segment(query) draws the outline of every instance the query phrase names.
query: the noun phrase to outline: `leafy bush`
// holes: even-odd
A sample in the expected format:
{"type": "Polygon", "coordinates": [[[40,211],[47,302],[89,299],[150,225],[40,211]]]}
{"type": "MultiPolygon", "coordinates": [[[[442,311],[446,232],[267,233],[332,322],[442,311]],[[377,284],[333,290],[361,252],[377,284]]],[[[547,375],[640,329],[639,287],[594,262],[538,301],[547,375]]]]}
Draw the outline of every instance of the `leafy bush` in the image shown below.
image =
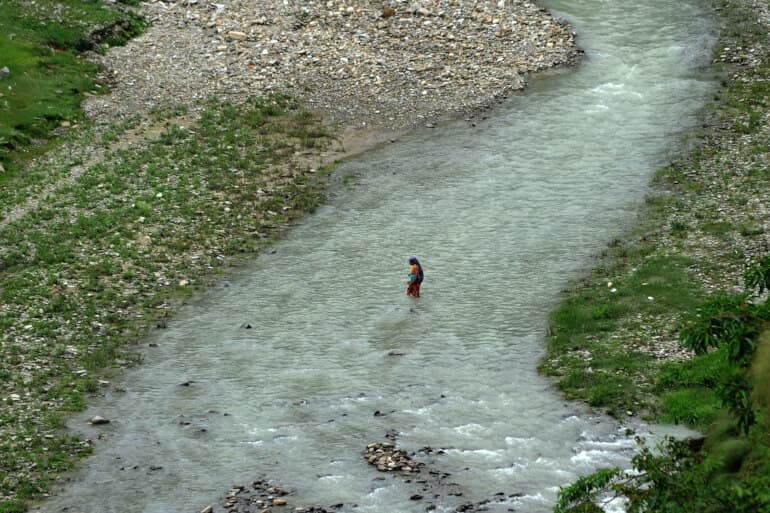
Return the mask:
{"type": "Polygon", "coordinates": [[[703,306],[696,309],[695,313],[685,325],[681,332],[680,339],[684,346],[693,350],[697,354],[704,354],[723,345],[728,347],[728,360],[733,363],[746,363],[753,353],[755,348],[755,340],[758,334],[757,318],[745,295],[725,294],[720,294],[708,300],[703,306]]]}
{"type": "Polygon", "coordinates": [[[759,296],[766,290],[770,290],[770,255],[765,256],[754,260],[748,265],[744,275],[744,281],[747,291],[755,291],[759,296]]]}
{"type": "Polygon", "coordinates": [[[645,446],[633,460],[633,470],[624,472],[619,469],[605,469],[584,477],[560,491],[555,513],[577,513],[604,511],[599,506],[622,500],[626,501],[626,512],[631,513],[738,513],[770,513],[770,475],[754,472],[735,472],[746,465],[750,444],[745,441],[732,441],[721,444],[714,455],[704,455],[696,449],[698,445],[689,440],[676,440],[670,437],[654,451],[645,446]]]}

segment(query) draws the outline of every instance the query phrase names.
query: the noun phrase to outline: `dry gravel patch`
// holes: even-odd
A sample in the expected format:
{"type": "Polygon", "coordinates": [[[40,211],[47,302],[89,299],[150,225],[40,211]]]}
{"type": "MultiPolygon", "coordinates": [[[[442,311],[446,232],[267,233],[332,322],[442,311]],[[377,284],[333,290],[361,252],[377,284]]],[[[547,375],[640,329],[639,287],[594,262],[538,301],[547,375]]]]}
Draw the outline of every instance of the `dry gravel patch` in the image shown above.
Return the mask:
{"type": "Polygon", "coordinates": [[[142,4],[141,11],[153,24],[144,35],[97,58],[107,71],[104,77],[114,84],[112,95],[91,98],[85,106],[88,113],[99,120],[113,120],[154,108],[180,104],[193,104],[214,96],[236,102],[248,96],[261,96],[277,90],[290,90],[309,107],[325,114],[328,120],[352,128],[374,127],[396,129],[413,126],[441,116],[472,111],[525,86],[526,75],[556,66],[574,63],[580,53],[575,44],[575,35],[568,24],[527,0],[466,1],[462,0],[382,1],[366,0],[286,1],[244,0],[155,0],[142,4]]]}

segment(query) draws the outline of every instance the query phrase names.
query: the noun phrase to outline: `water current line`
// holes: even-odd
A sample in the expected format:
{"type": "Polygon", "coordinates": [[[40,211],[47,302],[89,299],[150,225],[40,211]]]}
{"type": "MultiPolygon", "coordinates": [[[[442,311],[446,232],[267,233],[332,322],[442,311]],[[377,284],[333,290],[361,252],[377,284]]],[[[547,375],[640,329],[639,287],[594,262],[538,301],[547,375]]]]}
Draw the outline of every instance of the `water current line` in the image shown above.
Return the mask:
{"type": "Polygon", "coordinates": [[[568,280],[590,265],[590,256],[633,221],[651,175],[666,159],[713,87],[695,71],[707,59],[714,32],[711,17],[698,0],[549,2],[574,22],[587,56],[581,67],[543,79],[474,126],[463,122],[420,132],[347,164],[339,172],[357,177],[356,184],[337,193],[324,208],[298,225],[284,240],[182,313],[150,342],[143,365],[127,373],[117,388],[71,424],[91,438],[101,435],[94,454],[63,490],[38,510],[95,513],[161,513],[198,511],[225,493],[230,485],[265,476],[294,491],[296,504],[345,504],[340,510],[382,513],[425,511],[426,502],[408,500],[419,487],[392,476],[383,477],[361,457],[367,442],[380,441],[390,429],[400,433],[399,444],[412,451],[428,445],[446,451],[429,459],[434,467],[450,473],[463,495],[437,499],[438,511],[451,511],[460,503],[479,501],[501,491],[512,498],[489,511],[550,512],[559,487],[603,465],[627,465],[634,445],[615,422],[564,401],[535,369],[543,350],[547,316],[568,280]],[[418,255],[427,271],[421,300],[404,296],[407,256],[418,255]],[[96,431],[83,425],[95,412],[114,421],[96,431]]]}

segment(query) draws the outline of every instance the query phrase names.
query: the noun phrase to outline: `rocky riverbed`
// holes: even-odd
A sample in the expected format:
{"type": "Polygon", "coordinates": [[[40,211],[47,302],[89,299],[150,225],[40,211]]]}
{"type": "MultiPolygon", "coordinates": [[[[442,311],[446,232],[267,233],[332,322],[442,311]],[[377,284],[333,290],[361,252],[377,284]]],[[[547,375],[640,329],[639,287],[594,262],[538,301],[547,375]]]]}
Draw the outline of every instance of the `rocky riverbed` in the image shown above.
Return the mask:
{"type": "MultiPolygon", "coordinates": [[[[470,501],[464,497],[466,490],[457,483],[451,482],[451,474],[431,467],[430,463],[437,463],[436,458],[446,452],[442,449],[425,447],[411,453],[397,447],[398,432],[390,431],[385,436],[387,442],[375,442],[368,444],[364,453],[364,458],[381,473],[388,473],[412,486],[414,492],[409,496],[409,500],[425,504],[425,511],[434,511],[438,509],[437,502],[446,508],[449,503],[454,513],[469,513],[487,511],[490,504],[504,504],[522,494],[499,492],[489,498],[478,501],[470,501]]],[[[325,506],[315,505],[311,506],[298,504],[293,491],[274,484],[272,480],[264,477],[256,478],[250,485],[232,485],[216,504],[207,505],[201,509],[199,513],[214,513],[226,511],[232,513],[268,513],[284,511],[293,511],[299,513],[331,513],[342,509],[357,508],[357,504],[345,504],[341,503],[325,506]]],[[[378,482],[387,478],[375,475],[372,480],[378,482]]]]}
{"type": "Polygon", "coordinates": [[[194,107],[202,100],[217,96],[234,102],[283,90],[297,96],[307,107],[323,113],[327,120],[352,129],[401,129],[427,123],[444,116],[472,112],[524,87],[527,75],[556,66],[572,64],[580,54],[570,25],[527,0],[464,1],[460,0],[383,1],[369,0],[284,1],[252,0],[154,0],[141,5],[141,11],[152,24],[145,34],[96,58],[105,68],[104,78],[112,84],[112,95],[94,97],[85,104],[88,114],[101,121],[118,119],[151,109],[184,104],[194,107]]]}

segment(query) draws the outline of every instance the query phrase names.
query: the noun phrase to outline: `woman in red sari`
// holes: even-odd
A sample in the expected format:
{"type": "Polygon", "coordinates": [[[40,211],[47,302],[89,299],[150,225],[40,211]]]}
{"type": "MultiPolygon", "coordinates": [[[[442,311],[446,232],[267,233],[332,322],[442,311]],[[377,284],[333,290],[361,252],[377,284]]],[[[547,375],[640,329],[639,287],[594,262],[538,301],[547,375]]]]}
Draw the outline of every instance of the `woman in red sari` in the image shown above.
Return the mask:
{"type": "Polygon", "coordinates": [[[420,287],[424,277],[423,270],[420,263],[416,257],[410,257],[409,260],[410,267],[408,276],[409,278],[407,290],[406,292],[408,296],[419,298],[420,296],[420,287]]]}

